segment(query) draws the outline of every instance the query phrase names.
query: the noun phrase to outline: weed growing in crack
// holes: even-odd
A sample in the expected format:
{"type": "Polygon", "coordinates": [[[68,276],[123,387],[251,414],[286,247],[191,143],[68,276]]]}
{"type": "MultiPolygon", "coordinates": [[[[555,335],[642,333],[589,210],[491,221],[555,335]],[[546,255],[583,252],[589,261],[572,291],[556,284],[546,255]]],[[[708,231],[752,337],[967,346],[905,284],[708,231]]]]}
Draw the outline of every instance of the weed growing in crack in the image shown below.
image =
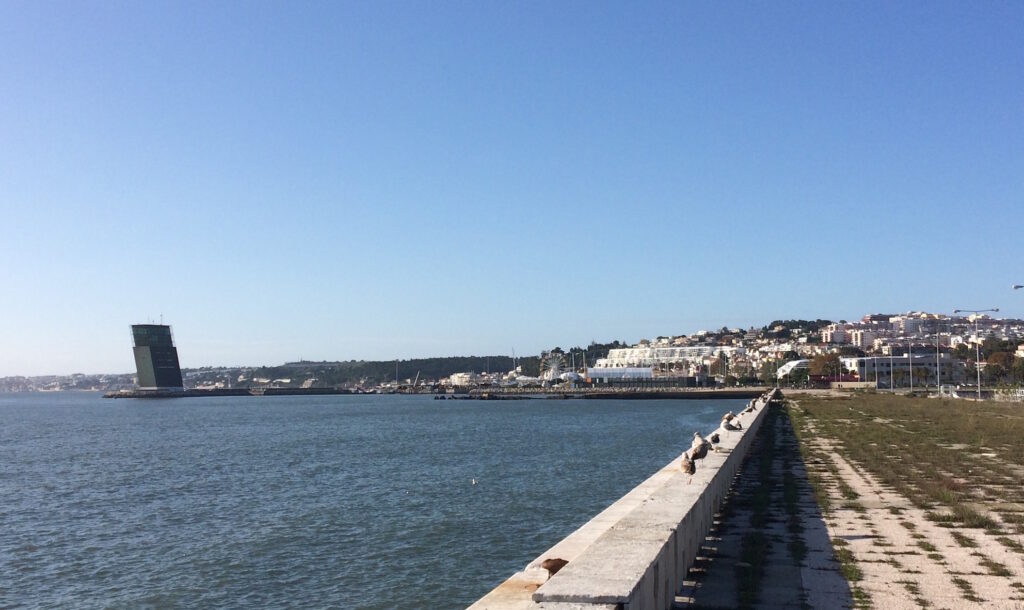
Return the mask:
{"type": "Polygon", "coordinates": [[[955,531],[951,531],[950,534],[959,545],[966,548],[977,548],[978,544],[971,538],[965,535],[955,531]]]}
{"type": "Polygon", "coordinates": [[[1004,536],[995,538],[999,543],[1013,551],[1019,554],[1024,554],[1024,546],[1014,540],[1004,536]]]}
{"type": "Polygon", "coordinates": [[[979,602],[985,601],[982,598],[978,597],[971,584],[966,580],[957,576],[953,576],[951,580],[961,591],[961,595],[966,601],[979,602]]]}

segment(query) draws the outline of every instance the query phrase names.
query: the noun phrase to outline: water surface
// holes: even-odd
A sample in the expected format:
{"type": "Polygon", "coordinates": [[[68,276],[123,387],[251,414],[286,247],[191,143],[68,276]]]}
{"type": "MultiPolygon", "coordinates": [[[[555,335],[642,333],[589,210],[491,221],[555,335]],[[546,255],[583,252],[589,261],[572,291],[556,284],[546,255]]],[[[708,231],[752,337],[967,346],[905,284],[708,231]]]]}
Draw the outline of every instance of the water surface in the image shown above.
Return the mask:
{"type": "Polygon", "coordinates": [[[427,396],[231,397],[166,400],[105,400],[94,394],[0,394],[0,607],[50,608],[227,607],[464,608],[686,449],[694,431],[712,429],[724,411],[742,406],[742,400],[642,401],[620,400],[436,401],[427,396]]]}

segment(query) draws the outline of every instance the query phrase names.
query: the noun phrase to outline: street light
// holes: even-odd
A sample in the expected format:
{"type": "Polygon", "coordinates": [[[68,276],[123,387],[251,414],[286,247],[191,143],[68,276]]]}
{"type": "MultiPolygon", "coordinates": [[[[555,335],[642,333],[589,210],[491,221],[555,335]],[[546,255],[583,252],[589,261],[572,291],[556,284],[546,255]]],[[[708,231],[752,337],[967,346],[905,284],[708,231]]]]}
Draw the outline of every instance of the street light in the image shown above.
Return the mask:
{"type": "Polygon", "coordinates": [[[890,352],[890,367],[889,371],[890,383],[890,391],[894,394],[894,374],[893,376],[894,368],[894,363],[892,347],[890,344],[889,348],[890,352]]]}
{"type": "Polygon", "coordinates": [[[980,338],[978,328],[978,314],[992,312],[998,312],[999,308],[991,308],[993,309],[975,310],[957,309],[952,313],[969,313],[974,314],[975,329],[976,355],[977,383],[977,399],[981,401],[981,386],[980,363],[980,338]]]}
{"type": "Polygon", "coordinates": [[[908,364],[910,384],[910,393],[913,397],[913,383],[912,348],[912,340],[908,340],[908,364]]]}
{"type": "Polygon", "coordinates": [[[1019,289],[1024,288],[1024,285],[1014,285],[1013,284],[1012,289],[1016,290],[1019,289]]]}

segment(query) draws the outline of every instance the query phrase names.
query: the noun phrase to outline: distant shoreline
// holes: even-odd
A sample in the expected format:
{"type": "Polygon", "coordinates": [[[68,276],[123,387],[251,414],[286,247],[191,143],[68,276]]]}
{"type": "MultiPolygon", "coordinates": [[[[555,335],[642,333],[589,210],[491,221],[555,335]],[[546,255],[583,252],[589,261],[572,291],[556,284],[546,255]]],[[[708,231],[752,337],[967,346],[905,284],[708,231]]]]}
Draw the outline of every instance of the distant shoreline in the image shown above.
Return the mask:
{"type": "MultiPolygon", "coordinates": [[[[765,388],[757,387],[728,389],[682,388],[584,388],[571,390],[561,389],[526,388],[487,390],[473,390],[467,393],[453,394],[420,392],[390,393],[386,394],[432,395],[437,399],[462,400],[516,400],[536,398],[543,399],[667,399],[746,398],[757,397],[764,393],[765,388]]],[[[343,388],[237,388],[233,389],[189,389],[182,391],[150,390],[124,390],[104,393],[103,398],[165,399],[237,396],[338,395],[365,395],[381,393],[363,393],[343,388]]]]}

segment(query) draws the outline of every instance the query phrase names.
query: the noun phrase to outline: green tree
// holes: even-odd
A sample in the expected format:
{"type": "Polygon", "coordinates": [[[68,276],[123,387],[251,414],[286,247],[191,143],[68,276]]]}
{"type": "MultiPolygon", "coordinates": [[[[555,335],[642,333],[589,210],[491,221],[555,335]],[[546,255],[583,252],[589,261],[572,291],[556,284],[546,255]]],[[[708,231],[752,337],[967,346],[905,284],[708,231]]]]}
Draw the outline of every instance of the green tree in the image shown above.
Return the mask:
{"type": "Polygon", "coordinates": [[[896,387],[902,387],[908,384],[909,375],[907,371],[902,369],[897,369],[892,372],[892,381],[896,387]]]}
{"type": "Polygon", "coordinates": [[[1012,371],[1012,377],[1014,382],[1018,384],[1024,383],[1024,358],[1016,357],[1013,364],[1012,371]]]}
{"type": "Polygon", "coordinates": [[[1016,349],[1015,343],[993,337],[988,337],[982,343],[981,351],[983,358],[987,358],[988,356],[997,352],[1006,351],[1011,352],[1016,349]]]}
{"type": "Polygon", "coordinates": [[[820,354],[811,359],[808,366],[810,375],[817,376],[835,376],[840,374],[842,369],[839,355],[834,353],[828,354],[820,354]]]}
{"type": "Polygon", "coordinates": [[[999,351],[990,354],[987,358],[989,365],[995,364],[1000,366],[1005,370],[1011,370],[1014,363],[1014,356],[1012,353],[1005,351],[999,351]]]}
{"type": "Polygon", "coordinates": [[[809,376],[808,369],[802,368],[792,370],[782,381],[787,385],[794,387],[798,387],[806,385],[809,380],[809,376]]]}
{"type": "Polygon", "coordinates": [[[777,360],[767,360],[761,365],[758,377],[767,384],[771,385],[775,383],[777,370],[780,365],[777,360]]]}
{"type": "Polygon", "coordinates": [[[932,375],[932,371],[927,367],[914,367],[913,370],[915,386],[920,385],[927,385],[934,382],[934,375],[932,375]]]}
{"type": "Polygon", "coordinates": [[[991,384],[999,384],[1004,382],[1007,375],[1007,369],[1001,365],[989,362],[982,370],[982,376],[985,382],[991,384]]]}

